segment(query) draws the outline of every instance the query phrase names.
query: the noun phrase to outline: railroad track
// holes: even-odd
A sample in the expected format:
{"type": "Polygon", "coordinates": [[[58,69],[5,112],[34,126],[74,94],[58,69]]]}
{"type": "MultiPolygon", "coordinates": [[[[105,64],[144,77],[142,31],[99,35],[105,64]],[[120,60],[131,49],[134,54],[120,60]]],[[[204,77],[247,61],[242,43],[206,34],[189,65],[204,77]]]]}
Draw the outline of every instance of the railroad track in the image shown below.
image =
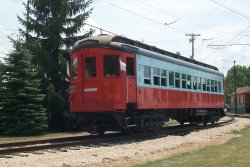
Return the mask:
{"type": "Polygon", "coordinates": [[[22,142],[8,143],[4,144],[0,144],[0,158],[11,158],[11,156],[17,155],[21,153],[36,153],[39,151],[54,149],[54,151],[60,150],[65,151],[73,149],[80,149],[79,146],[90,147],[95,147],[115,145],[121,144],[125,144],[135,142],[140,142],[140,141],[153,139],[170,135],[184,135],[194,131],[202,130],[210,128],[222,126],[233,123],[235,121],[234,117],[229,117],[231,118],[223,122],[219,122],[213,125],[209,124],[205,126],[201,125],[194,125],[186,124],[182,126],[180,125],[171,126],[162,128],[157,131],[136,133],[131,135],[125,136],[120,133],[108,133],[103,136],[91,135],[74,137],[70,137],[57,139],[41,140],[22,142]]]}

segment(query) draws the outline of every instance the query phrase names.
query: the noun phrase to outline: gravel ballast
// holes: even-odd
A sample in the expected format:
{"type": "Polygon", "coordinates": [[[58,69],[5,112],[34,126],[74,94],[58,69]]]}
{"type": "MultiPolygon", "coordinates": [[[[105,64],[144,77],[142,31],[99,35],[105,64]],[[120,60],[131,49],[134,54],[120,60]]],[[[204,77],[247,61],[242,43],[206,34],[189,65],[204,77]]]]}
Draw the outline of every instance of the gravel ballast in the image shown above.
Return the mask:
{"type": "MultiPolygon", "coordinates": [[[[194,131],[182,136],[176,135],[171,135],[159,138],[137,142],[131,142],[131,143],[111,145],[110,144],[96,147],[85,147],[81,146],[79,150],[75,149],[68,149],[65,153],[65,149],[60,151],[55,151],[51,150],[47,151],[41,151],[42,154],[25,153],[24,156],[12,156],[14,157],[9,159],[5,158],[0,158],[0,166],[3,167],[71,167],[98,166],[127,166],[134,163],[138,162],[138,160],[143,161],[160,158],[160,155],[166,156],[174,153],[181,152],[190,151],[201,148],[207,145],[224,143],[220,141],[226,141],[233,136],[232,131],[236,131],[242,129],[250,124],[250,120],[245,118],[235,118],[235,122],[224,126],[216,127],[211,128],[197,131],[194,131]]],[[[229,119],[229,117],[224,117],[221,121],[229,119]]]]}

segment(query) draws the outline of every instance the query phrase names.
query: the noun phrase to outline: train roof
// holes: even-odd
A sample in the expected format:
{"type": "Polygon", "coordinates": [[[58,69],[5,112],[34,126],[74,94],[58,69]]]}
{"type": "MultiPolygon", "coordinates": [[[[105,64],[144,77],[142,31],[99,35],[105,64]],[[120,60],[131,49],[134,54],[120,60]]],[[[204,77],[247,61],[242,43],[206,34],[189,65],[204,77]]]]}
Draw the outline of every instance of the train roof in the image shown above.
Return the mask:
{"type": "Polygon", "coordinates": [[[219,72],[217,67],[209,65],[205,63],[182,56],[179,55],[147,44],[124,37],[120,36],[106,35],[98,35],[100,36],[95,36],[86,38],[78,41],[73,45],[72,52],[73,52],[79,49],[88,47],[92,46],[99,47],[112,48],[122,50],[127,52],[136,53],[156,58],[169,61],[173,63],[187,66],[193,68],[202,70],[223,76],[223,74],[219,72]]]}

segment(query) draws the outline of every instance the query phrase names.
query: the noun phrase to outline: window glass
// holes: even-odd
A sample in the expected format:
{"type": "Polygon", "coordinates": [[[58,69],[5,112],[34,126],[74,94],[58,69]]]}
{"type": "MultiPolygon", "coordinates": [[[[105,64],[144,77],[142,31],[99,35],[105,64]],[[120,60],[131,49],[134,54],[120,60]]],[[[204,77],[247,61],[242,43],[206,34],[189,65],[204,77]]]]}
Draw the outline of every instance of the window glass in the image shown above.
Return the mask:
{"type": "Polygon", "coordinates": [[[161,86],[167,86],[167,71],[162,69],[161,70],[161,86]]]}
{"type": "Polygon", "coordinates": [[[193,90],[197,90],[197,77],[195,76],[193,76],[193,90]]]}
{"type": "Polygon", "coordinates": [[[77,79],[77,58],[75,58],[77,57],[73,58],[71,64],[72,62],[71,67],[71,73],[72,79],[77,79]]]}
{"type": "Polygon", "coordinates": [[[148,66],[144,66],[144,84],[151,84],[151,78],[150,71],[150,67],[148,66]]]}
{"type": "Polygon", "coordinates": [[[191,75],[187,75],[187,89],[191,89],[192,88],[191,81],[191,75]]]}
{"type": "Polygon", "coordinates": [[[180,73],[176,72],[175,73],[175,86],[176,88],[180,88],[180,73]]]}
{"type": "Polygon", "coordinates": [[[201,81],[201,77],[198,77],[197,80],[198,90],[201,90],[201,86],[202,82],[201,81]]]}
{"type": "Polygon", "coordinates": [[[201,78],[202,88],[203,91],[206,91],[206,79],[205,78],[201,78]]]}
{"type": "Polygon", "coordinates": [[[134,58],[127,57],[126,60],[126,74],[130,76],[134,76],[135,75],[134,64],[134,58]]]}
{"type": "Polygon", "coordinates": [[[222,82],[218,81],[218,91],[221,92],[222,92],[221,87],[221,83],[222,82]]]}
{"type": "Polygon", "coordinates": [[[111,55],[105,55],[104,58],[104,76],[119,76],[120,74],[120,65],[119,56],[111,55]]]}
{"type": "Polygon", "coordinates": [[[210,79],[206,79],[207,83],[206,81],[207,85],[207,91],[210,91],[210,79]]]}
{"type": "Polygon", "coordinates": [[[170,86],[174,86],[174,73],[175,72],[171,71],[169,73],[169,84],[170,86]]]}
{"type": "Polygon", "coordinates": [[[154,85],[160,85],[160,81],[159,72],[159,68],[153,68],[153,72],[154,76],[153,79],[154,77],[154,85]]]}
{"type": "Polygon", "coordinates": [[[211,92],[214,92],[214,80],[211,80],[211,92]]]}
{"type": "Polygon", "coordinates": [[[186,89],[187,87],[186,83],[187,84],[186,78],[187,80],[187,74],[182,74],[182,88],[186,89]]]}
{"type": "Polygon", "coordinates": [[[88,57],[86,58],[85,59],[85,77],[96,77],[96,57],[88,57]]]}
{"type": "Polygon", "coordinates": [[[217,81],[213,81],[215,82],[214,91],[217,92],[218,92],[218,82],[217,81]]]}

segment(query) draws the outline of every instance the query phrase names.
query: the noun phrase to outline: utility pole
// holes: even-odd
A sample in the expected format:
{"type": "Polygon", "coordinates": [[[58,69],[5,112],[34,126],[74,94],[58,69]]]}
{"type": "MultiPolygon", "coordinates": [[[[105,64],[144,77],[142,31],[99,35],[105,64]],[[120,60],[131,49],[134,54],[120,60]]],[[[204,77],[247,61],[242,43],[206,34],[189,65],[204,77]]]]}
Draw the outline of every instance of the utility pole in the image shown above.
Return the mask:
{"type": "Polygon", "coordinates": [[[235,100],[234,98],[235,106],[235,115],[237,115],[237,99],[236,88],[237,90],[236,81],[236,66],[235,65],[236,61],[234,59],[234,82],[235,86],[234,84],[235,88],[234,86],[235,92],[235,100]]]}
{"type": "Polygon", "coordinates": [[[192,54],[190,58],[191,59],[195,60],[194,59],[194,46],[195,36],[200,36],[200,34],[186,34],[186,36],[191,36],[191,38],[189,40],[190,43],[192,43],[192,54]]]}

